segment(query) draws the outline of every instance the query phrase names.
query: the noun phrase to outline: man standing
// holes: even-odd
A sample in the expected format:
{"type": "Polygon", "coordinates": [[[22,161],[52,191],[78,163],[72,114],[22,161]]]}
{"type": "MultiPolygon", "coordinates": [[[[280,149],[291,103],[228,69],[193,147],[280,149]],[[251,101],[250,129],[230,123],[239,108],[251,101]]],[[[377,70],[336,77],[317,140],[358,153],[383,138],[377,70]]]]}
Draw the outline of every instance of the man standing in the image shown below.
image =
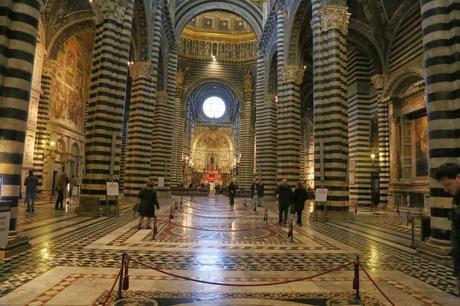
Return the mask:
{"type": "Polygon", "coordinates": [[[63,166],[62,171],[62,172],[59,176],[56,183],[55,190],[57,191],[58,195],[55,206],[55,210],[61,209],[63,208],[64,194],[66,188],[69,181],[69,180],[65,172],[65,168],[63,166]]]}
{"type": "Polygon", "coordinates": [[[29,169],[29,174],[27,178],[26,178],[24,182],[24,186],[26,187],[26,195],[25,200],[27,205],[26,212],[34,212],[34,208],[37,191],[38,179],[37,177],[33,175],[33,171],[29,169]]]}
{"type": "Polygon", "coordinates": [[[448,163],[440,166],[436,171],[435,178],[443,187],[445,191],[453,196],[453,209],[449,214],[449,218],[451,221],[451,232],[452,254],[454,266],[454,275],[457,279],[457,288],[460,295],[460,165],[452,163],[448,163]]]}
{"type": "Polygon", "coordinates": [[[233,178],[228,187],[229,193],[230,205],[232,206],[234,205],[234,201],[236,193],[236,192],[239,188],[235,182],[235,178],[234,180],[233,178]]]}
{"type": "Polygon", "coordinates": [[[278,187],[276,192],[278,196],[279,210],[279,224],[285,226],[287,221],[288,216],[289,206],[291,205],[293,197],[293,193],[291,189],[288,185],[287,183],[287,179],[283,179],[281,182],[280,186],[278,187]]]}

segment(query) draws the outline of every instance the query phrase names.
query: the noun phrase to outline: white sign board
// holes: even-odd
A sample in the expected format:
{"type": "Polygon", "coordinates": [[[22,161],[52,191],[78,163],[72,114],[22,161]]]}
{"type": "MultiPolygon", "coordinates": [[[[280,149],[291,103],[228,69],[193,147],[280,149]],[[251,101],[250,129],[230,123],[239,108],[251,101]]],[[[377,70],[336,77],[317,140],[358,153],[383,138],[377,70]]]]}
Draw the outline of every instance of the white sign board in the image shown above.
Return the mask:
{"type": "Polygon", "coordinates": [[[327,201],[327,197],[328,189],[326,188],[317,188],[315,191],[315,201],[320,202],[325,202],[327,201]]]}
{"type": "Polygon", "coordinates": [[[158,188],[164,188],[164,177],[158,177],[158,188]]]}
{"type": "Polygon", "coordinates": [[[5,212],[0,212],[0,248],[1,248],[5,249],[7,245],[8,240],[8,236],[10,219],[10,211],[3,211],[5,212]]]}
{"type": "Polygon", "coordinates": [[[119,193],[118,182],[107,182],[107,196],[119,196],[119,193]]]}

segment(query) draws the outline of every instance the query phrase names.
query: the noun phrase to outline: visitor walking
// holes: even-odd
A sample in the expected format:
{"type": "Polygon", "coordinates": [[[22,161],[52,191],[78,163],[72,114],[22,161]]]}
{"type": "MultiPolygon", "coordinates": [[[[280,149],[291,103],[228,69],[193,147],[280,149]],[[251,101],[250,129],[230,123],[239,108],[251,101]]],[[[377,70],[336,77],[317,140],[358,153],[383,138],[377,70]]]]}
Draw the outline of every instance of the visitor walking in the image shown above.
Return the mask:
{"type": "Polygon", "coordinates": [[[293,193],[290,187],[288,186],[287,179],[283,179],[278,187],[276,191],[277,197],[278,195],[279,211],[279,224],[285,226],[287,221],[288,216],[289,206],[291,205],[293,198],[293,193]]]}
{"type": "Polygon", "coordinates": [[[304,209],[305,203],[308,197],[307,192],[304,188],[301,182],[298,182],[297,185],[296,189],[294,190],[293,199],[295,212],[297,213],[297,222],[296,222],[298,226],[302,226],[302,213],[304,209]]]}
{"type": "Polygon", "coordinates": [[[234,205],[234,201],[236,193],[236,192],[239,188],[236,183],[234,178],[230,183],[228,187],[229,193],[230,205],[232,206],[234,205]]]}
{"type": "Polygon", "coordinates": [[[153,182],[149,182],[146,187],[141,190],[138,196],[140,198],[140,202],[138,210],[140,217],[138,227],[139,231],[141,229],[145,217],[147,218],[146,225],[146,229],[151,229],[151,218],[155,217],[155,208],[160,209],[156,191],[153,187],[153,182]]]}
{"type": "Polygon", "coordinates": [[[453,206],[448,216],[451,221],[451,239],[452,249],[451,254],[453,259],[454,269],[454,275],[457,280],[457,287],[459,295],[460,293],[460,165],[453,163],[448,163],[440,166],[436,171],[435,178],[443,187],[445,192],[446,192],[453,196],[453,206]]]}
{"type": "Polygon", "coordinates": [[[33,171],[29,169],[29,174],[26,178],[24,182],[24,186],[26,187],[26,192],[25,201],[27,206],[26,207],[26,212],[34,212],[34,207],[37,193],[38,179],[37,177],[33,175],[33,171]]]}
{"type": "Polygon", "coordinates": [[[256,186],[258,199],[257,197],[257,203],[258,207],[262,207],[263,200],[264,196],[264,185],[261,180],[259,180],[257,185],[256,186]]]}
{"type": "Polygon", "coordinates": [[[65,172],[65,168],[63,166],[62,171],[62,172],[59,176],[56,183],[55,190],[58,194],[58,195],[55,206],[55,210],[61,209],[63,208],[64,194],[66,188],[69,181],[69,180],[65,172]]]}

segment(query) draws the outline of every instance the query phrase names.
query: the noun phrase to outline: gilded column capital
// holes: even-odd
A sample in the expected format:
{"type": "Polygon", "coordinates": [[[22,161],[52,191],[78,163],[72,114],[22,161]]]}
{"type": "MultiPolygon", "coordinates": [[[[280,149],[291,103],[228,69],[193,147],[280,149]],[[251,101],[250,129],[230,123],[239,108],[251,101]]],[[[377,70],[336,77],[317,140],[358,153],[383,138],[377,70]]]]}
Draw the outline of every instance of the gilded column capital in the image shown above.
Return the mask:
{"type": "Polygon", "coordinates": [[[347,7],[341,6],[333,6],[331,5],[324,8],[320,9],[318,13],[320,20],[320,26],[321,32],[325,32],[332,29],[336,29],[340,31],[345,35],[348,35],[349,21],[351,14],[347,12],[347,7]]]}
{"type": "Polygon", "coordinates": [[[149,62],[136,62],[129,66],[130,74],[133,79],[143,78],[151,76],[153,71],[153,65],[149,62]]]}
{"type": "Polygon", "coordinates": [[[176,87],[179,89],[184,87],[185,75],[184,71],[180,70],[179,69],[176,73],[176,87]]]}
{"type": "Polygon", "coordinates": [[[168,95],[167,91],[158,91],[156,95],[156,104],[158,105],[162,105],[166,103],[167,103],[168,99],[168,95]]]}
{"type": "Polygon", "coordinates": [[[92,0],[92,6],[95,14],[96,24],[100,24],[106,19],[110,19],[120,23],[124,22],[126,10],[128,5],[131,0],[92,0]]]}
{"type": "Polygon", "coordinates": [[[382,91],[385,87],[387,84],[389,79],[387,74],[376,74],[371,77],[371,81],[374,87],[377,91],[382,91]]]}
{"type": "Polygon", "coordinates": [[[290,82],[294,83],[297,85],[301,85],[303,81],[304,75],[304,68],[297,65],[285,65],[283,68],[283,81],[287,83],[290,82]]]}
{"type": "Polygon", "coordinates": [[[246,90],[243,92],[244,100],[247,101],[251,101],[253,96],[253,90],[246,90]]]}

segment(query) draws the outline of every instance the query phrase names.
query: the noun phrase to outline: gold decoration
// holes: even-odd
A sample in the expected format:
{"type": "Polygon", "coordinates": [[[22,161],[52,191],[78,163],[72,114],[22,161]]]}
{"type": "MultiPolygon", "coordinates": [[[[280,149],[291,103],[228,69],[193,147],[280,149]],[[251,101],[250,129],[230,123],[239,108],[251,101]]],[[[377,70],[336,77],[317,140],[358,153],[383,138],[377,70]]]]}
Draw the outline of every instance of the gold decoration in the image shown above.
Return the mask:
{"type": "Polygon", "coordinates": [[[251,72],[248,72],[244,78],[244,91],[247,92],[252,91],[253,87],[253,77],[251,72]]]}
{"type": "Polygon", "coordinates": [[[303,81],[304,75],[304,70],[302,67],[295,65],[285,65],[283,69],[283,78],[284,82],[292,82],[296,84],[297,85],[301,85],[303,81]]]}
{"type": "Polygon", "coordinates": [[[371,77],[371,81],[374,87],[379,91],[383,90],[385,87],[388,81],[388,75],[382,74],[377,74],[371,77]]]}
{"type": "Polygon", "coordinates": [[[153,65],[149,62],[137,62],[129,66],[131,76],[134,79],[142,78],[151,76],[153,68],[153,65]]]}
{"type": "Polygon", "coordinates": [[[184,73],[182,70],[178,70],[176,74],[176,84],[177,88],[182,88],[184,85],[185,74],[184,73]]]}
{"type": "Polygon", "coordinates": [[[128,0],[92,0],[92,6],[95,12],[96,24],[100,24],[106,19],[110,19],[120,23],[124,21],[126,13],[126,10],[128,6],[128,0]]]}
{"type": "Polygon", "coordinates": [[[325,32],[332,29],[336,29],[340,31],[345,35],[349,34],[348,33],[349,17],[350,19],[351,14],[347,12],[347,8],[340,6],[327,6],[319,11],[320,22],[321,28],[321,32],[325,32]]]}

